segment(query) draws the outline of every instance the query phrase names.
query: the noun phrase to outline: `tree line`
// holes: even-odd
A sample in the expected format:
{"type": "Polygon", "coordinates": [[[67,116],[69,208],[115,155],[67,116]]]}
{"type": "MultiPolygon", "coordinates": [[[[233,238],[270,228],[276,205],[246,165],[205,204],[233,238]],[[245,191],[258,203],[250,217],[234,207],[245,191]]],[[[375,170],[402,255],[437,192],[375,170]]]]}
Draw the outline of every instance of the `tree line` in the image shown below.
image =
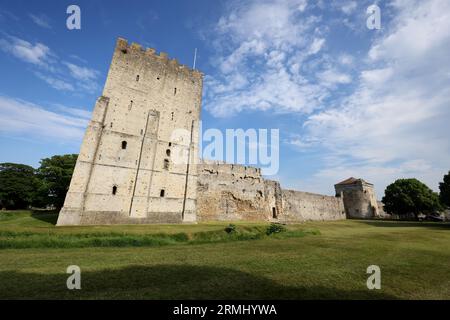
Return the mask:
{"type": "Polygon", "coordinates": [[[32,167],[24,164],[8,163],[0,163],[0,208],[11,209],[25,209],[30,207],[43,208],[53,208],[59,210],[63,206],[66,194],[68,190],[78,154],[68,154],[66,155],[57,155],[47,158],[41,160],[39,168],[35,169],[32,167]]]}
{"type": "MultiPolygon", "coordinates": [[[[63,205],[69,186],[78,155],[73,153],[65,155],[56,155],[49,158],[42,159],[38,169],[23,164],[9,163],[0,163],[0,209],[24,209],[32,207],[41,208],[52,208],[59,210],[63,205]]],[[[443,177],[443,181],[439,185],[440,193],[433,192],[427,185],[416,179],[399,179],[387,186],[382,202],[387,213],[401,215],[414,214],[417,218],[419,214],[432,215],[450,207],[450,171],[443,177]]]]}

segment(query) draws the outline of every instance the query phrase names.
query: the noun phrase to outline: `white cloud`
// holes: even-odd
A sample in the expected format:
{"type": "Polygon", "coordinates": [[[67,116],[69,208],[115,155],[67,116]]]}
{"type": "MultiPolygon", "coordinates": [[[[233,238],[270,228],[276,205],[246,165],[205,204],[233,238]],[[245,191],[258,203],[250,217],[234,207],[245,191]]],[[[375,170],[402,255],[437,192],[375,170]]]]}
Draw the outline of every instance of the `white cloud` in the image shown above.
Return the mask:
{"type": "Polygon", "coordinates": [[[77,85],[79,86],[81,90],[86,91],[90,93],[94,92],[98,89],[99,85],[98,86],[97,80],[100,74],[100,72],[94,69],[73,64],[74,63],[64,62],[63,64],[68,68],[71,76],[78,81],[76,81],[77,85]]]}
{"type": "Polygon", "coordinates": [[[60,79],[53,77],[55,76],[50,75],[46,75],[40,72],[35,72],[35,75],[39,78],[43,80],[52,87],[57,90],[68,91],[75,91],[75,89],[73,85],[72,84],[60,79]]]}
{"type": "Polygon", "coordinates": [[[33,22],[39,26],[47,29],[51,29],[51,27],[49,19],[46,15],[42,14],[38,15],[32,14],[30,12],[29,16],[32,20],[33,22]]]}
{"type": "Polygon", "coordinates": [[[50,49],[42,43],[37,43],[33,44],[27,41],[14,37],[10,37],[9,41],[5,39],[0,39],[0,48],[4,51],[9,53],[22,60],[23,61],[37,65],[43,66],[46,65],[51,54],[50,49]]]}
{"type": "Polygon", "coordinates": [[[302,74],[302,67],[306,59],[324,49],[326,41],[317,27],[320,18],[315,16],[305,16],[304,13],[307,9],[307,2],[303,0],[233,2],[229,7],[228,13],[220,18],[214,30],[214,46],[218,55],[210,62],[218,67],[218,73],[211,75],[205,79],[205,109],[219,117],[228,116],[246,110],[273,110],[277,112],[310,112],[316,108],[328,93],[326,88],[311,82],[302,74]]]}
{"type": "Polygon", "coordinates": [[[309,54],[315,54],[319,52],[322,48],[325,43],[325,39],[321,38],[315,38],[312,43],[309,49],[309,54]]]}
{"type": "Polygon", "coordinates": [[[304,1],[300,1],[298,4],[298,7],[297,7],[300,12],[304,12],[306,10],[307,4],[308,6],[307,0],[302,0],[304,1]]]}
{"type": "Polygon", "coordinates": [[[361,78],[365,83],[369,85],[372,84],[379,85],[384,83],[384,82],[389,80],[389,79],[393,74],[393,69],[390,67],[380,69],[364,70],[361,73],[361,78]]]}
{"type": "MultiPolygon", "coordinates": [[[[46,45],[38,42],[34,44],[22,39],[16,37],[8,36],[8,39],[0,39],[0,49],[12,55],[21,60],[36,66],[33,72],[36,76],[47,83],[54,89],[59,90],[77,92],[87,92],[91,93],[96,91],[99,87],[97,80],[100,74],[97,70],[65,61],[60,60],[46,45]]],[[[72,55],[72,58],[82,61],[79,57],[72,55]]]]}
{"type": "MultiPolygon", "coordinates": [[[[79,144],[82,138],[88,122],[84,117],[65,115],[44,109],[44,107],[21,100],[3,96],[0,96],[0,131],[9,135],[14,135],[38,138],[50,139],[54,142],[66,142],[79,144]]],[[[70,111],[66,106],[66,113],[76,113],[77,110],[70,111]]]]}
{"type": "Polygon", "coordinates": [[[322,82],[325,85],[346,84],[351,82],[352,80],[350,75],[343,73],[333,69],[328,69],[318,74],[318,77],[322,82]]]}
{"type": "Polygon", "coordinates": [[[93,114],[89,111],[81,108],[68,107],[60,104],[55,104],[54,106],[60,111],[69,115],[88,120],[92,119],[91,118],[91,114],[93,114]]]}
{"type": "Polygon", "coordinates": [[[90,68],[84,67],[79,66],[72,63],[66,62],[63,63],[68,67],[72,76],[76,79],[83,81],[92,81],[96,80],[99,74],[100,73],[96,70],[90,68]]]}
{"type": "Polygon", "coordinates": [[[316,178],[331,178],[336,181],[347,176],[359,176],[376,183],[380,195],[383,191],[385,186],[397,178],[414,176],[423,180],[435,189],[444,172],[448,171],[450,162],[450,128],[447,123],[450,118],[450,79],[448,75],[450,71],[450,61],[448,57],[450,50],[450,2],[442,0],[416,1],[417,2],[394,1],[393,5],[396,11],[396,16],[384,35],[376,40],[368,52],[366,68],[361,71],[357,88],[340,106],[319,112],[309,117],[304,126],[306,138],[320,140],[320,147],[325,147],[328,152],[327,166],[316,174],[316,178]]]}
{"type": "Polygon", "coordinates": [[[341,8],[342,12],[348,15],[354,12],[357,7],[357,2],[355,1],[348,1],[341,5],[341,8]]]}
{"type": "Polygon", "coordinates": [[[344,53],[339,56],[338,60],[340,64],[345,66],[349,66],[353,65],[354,61],[354,57],[348,54],[344,53]]]}

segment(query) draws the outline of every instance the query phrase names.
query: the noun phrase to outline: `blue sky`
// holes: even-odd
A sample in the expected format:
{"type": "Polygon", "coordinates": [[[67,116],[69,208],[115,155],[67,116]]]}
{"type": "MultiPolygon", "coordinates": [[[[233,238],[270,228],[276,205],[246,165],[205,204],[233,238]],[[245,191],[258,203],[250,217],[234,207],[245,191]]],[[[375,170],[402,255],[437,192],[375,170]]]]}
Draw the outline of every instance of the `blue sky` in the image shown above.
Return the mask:
{"type": "Polygon", "coordinates": [[[276,128],[280,130],[280,171],[270,178],[280,180],[284,187],[333,195],[333,184],[350,176],[361,177],[373,183],[380,198],[386,185],[398,178],[417,177],[436,190],[439,182],[450,167],[450,130],[448,124],[450,112],[450,4],[447,0],[340,1],[285,0],[259,1],[46,1],[5,1],[0,4],[0,148],[0,162],[27,163],[37,168],[40,159],[56,154],[77,153],[95,100],[101,93],[116,40],[119,36],[169,54],[184,64],[192,65],[194,49],[198,48],[197,68],[205,73],[202,120],[204,128],[276,128]],[[76,3],[81,9],[81,30],[67,30],[66,25],[66,7],[76,3]],[[374,2],[381,8],[381,30],[368,30],[366,8],[374,2]]]}

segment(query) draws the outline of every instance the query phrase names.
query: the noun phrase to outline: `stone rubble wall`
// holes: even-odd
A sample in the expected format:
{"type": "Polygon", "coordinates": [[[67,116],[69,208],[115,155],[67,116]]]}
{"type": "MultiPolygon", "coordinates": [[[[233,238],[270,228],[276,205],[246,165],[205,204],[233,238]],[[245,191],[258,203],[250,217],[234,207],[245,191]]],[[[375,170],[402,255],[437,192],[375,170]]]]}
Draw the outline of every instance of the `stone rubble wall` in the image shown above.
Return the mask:
{"type": "Polygon", "coordinates": [[[344,205],[341,198],[305,192],[290,190],[282,190],[283,198],[283,215],[280,216],[280,220],[284,222],[315,221],[337,220],[346,219],[344,205]]]}
{"type": "Polygon", "coordinates": [[[278,182],[264,179],[261,175],[260,169],[241,165],[221,164],[217,163],[213,164],[200,164],[198,169],[197,210],[197,221],[267,221],[293,223],[311,220],[334,220],[345,219],[345,211],[341,198],[291,190],[283,190],[278,182]]]}

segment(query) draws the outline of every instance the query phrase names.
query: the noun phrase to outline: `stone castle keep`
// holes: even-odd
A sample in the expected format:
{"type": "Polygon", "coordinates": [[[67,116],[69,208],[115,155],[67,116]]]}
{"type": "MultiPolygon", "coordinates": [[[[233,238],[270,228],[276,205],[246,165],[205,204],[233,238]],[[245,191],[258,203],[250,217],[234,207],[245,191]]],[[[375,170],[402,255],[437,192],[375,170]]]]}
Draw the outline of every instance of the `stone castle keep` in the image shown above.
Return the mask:
{"type": "Polygon", "coordinates": [[[215,220],[226,221],[238,220],[296,222],[311,220],[333,220],[349,218],[373,218],[382,214],[382,210],[376,200],[373,185],[361,179],[351,178],[335,185],[336,197],[283,189],[278,182],[264,179],[259,168],[238,165],[209,162],[198,163],[199,129],[203,75],[199,72],[170,59],[164,52],[157,54],[153,48],[145,50],[135,43],[128,45],[126,40],[119,38],[114,53],[102,95],[97,99],[90,122],[87,128],[64,205],[59,215],[57,225],[133,224],[142,223],[190,223],[215,220]],[[189,159],[188,164],[176,164],[171,158],[175,150],[184,152],[189,159]],[[191,137],[174,139],[172,133],[176,127],[189,131],[191,137]]]}

